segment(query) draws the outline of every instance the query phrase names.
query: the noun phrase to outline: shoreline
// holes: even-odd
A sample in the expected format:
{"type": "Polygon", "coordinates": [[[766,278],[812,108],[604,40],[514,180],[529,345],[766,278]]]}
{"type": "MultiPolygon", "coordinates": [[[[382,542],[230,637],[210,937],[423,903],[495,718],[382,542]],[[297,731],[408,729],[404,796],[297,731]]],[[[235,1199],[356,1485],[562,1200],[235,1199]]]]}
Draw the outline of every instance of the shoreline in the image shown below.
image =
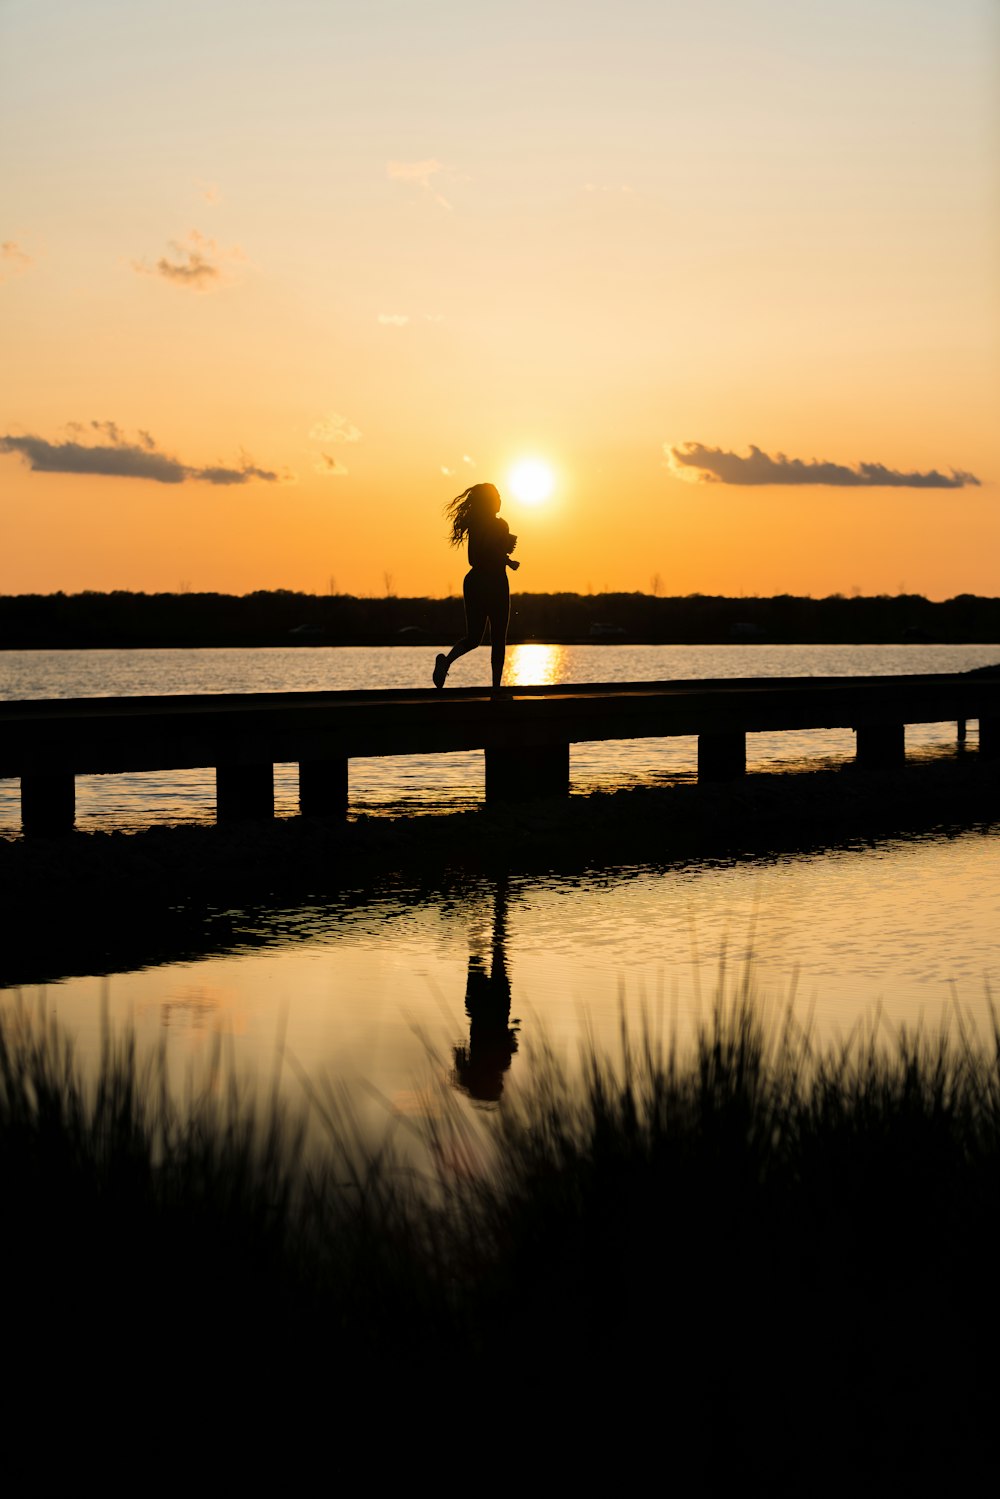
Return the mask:
{"type": "Polygon", "coordinates": [[[506,807],[404,818],[362,816],[349,823],[302,817],[226,826],[185,825],[130,832],[77,832],[59,839],[0,839],[0,896],[6,916],[0,984],[11,986],[164,961],[164,956],[233,944],[231,917],[241,907],[371,897],[401,882],[418,895],[472,879],[552,874],[571,877],[642,864],[663,867],[707,859],[737,859],[806,853],[901,837],[991,830],[1000,823],[1000,763],[970,752],[945,759],[914,760],[891,772],[870,772],[854,766],[776,773],[754,772],[737,782],[709,787],[683,783],[655,788],[631,788],[506,807]]]}
{"type": "MultiPolygon", "coordinates": [[[[240,595],[213,592],[151,593],[124,591],[0,596],[0,637],[6,649],[52,650],[113,649],[288,648],[298,646],[425,646],[452,643],[465,629],[461,593],[439,597],[386,595],[313,594],[277,588],[240,595]]],[[[513,589],[508,643],[623,645],[992,645],[1000,645],[1000,598],[966,594],[938,600],[916,595],[742,596],[696,594],[667,596],[637,592],[536,592],[513,589]]]]}
{"type": "MultiPolygon", "coordinates": [[[[996,648],[999,643],[990,636],[966,635],[915,639],[889,633],[872,638],[844,633],[803,638],[781,636],[704,633],[676,638],[631,631],[614,634],[548,631],[530,634],[511,629],[506,639],[507,648],[521,645],[668,648],[778,647],[782,648],[869,647],[924,649],[929,648],[996,648]]],[[[99,637],[74,639],[72,643],[48,640],[0,641],[0,657],[7,653],[115,652],[319,649],[405,649],[436,650],[453,646],[458,626],[454,630],[408,635],[397,632],[334,636],[317,635],[297,637],[267,636],[259,639],[201,638],[140,638],[113,640],[99,637]]],[[[1000,661],[974,670],[1000,671],[1000,661]]]]}

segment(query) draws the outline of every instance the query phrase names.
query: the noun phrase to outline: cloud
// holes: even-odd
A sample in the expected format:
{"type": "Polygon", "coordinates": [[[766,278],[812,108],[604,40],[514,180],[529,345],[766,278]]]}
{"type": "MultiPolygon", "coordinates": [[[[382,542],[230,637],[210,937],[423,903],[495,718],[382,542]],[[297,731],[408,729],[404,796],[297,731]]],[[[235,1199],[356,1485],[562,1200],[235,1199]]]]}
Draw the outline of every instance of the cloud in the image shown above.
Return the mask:
{"type": "Polygon", "coordinates": [[[163,453],[151,452],[145,445],[112,443],[87,445],[72,440],[54,443],[33,435],[20,436],[4,435],[0,437],[0,452],[19,454],[35,472],[84,474],[148,479],[167,484],[181,483],[188,475],[187,469],[177,460],[163,453]]]}
{"type": "Polygon", "coordinates": [[[348,475],[349,469],[338,458],[322,452],[319,459],[314,465],[315,472],[326,477],[342,477],[348,475]]]}
{"type": "Polygon", "coordinates": [[[220,466],[209,466],[201,468],[190,468],[186,470],[187,477],[195,480],[223,486],[244,484],[254,479],[264,482],[289,482],[291,475],[281,475],[275,471],[267,470],[254,464],[248,459],[242,457],[239,468],[220,466]]]}
{"type": "Polygon", "coordinates": [[[228,262],[245,259],[244,253],[238,246],[227,250],[219,246],[217,242],[193,229],[184,241],[170,241],[170,254],[162,256],[152,267],[144,261],[133,261],[132,266],[136,273],[159,277],[180,286],[199,291],[208,290],[225,279],[225,268],[228,262]]]}
{"type": "Polygon", "coordinates": [[[314,424],[309,433],[309,438],[322,442],[345,443],[358,443],[362,437],[361,431],[342,414],[333,413],[314,424]]]}
{"type": "MultiPolygon", "coordinates": [[[[377,319],[378,323],[383,326],[389,326],[402,327],[412,323],[414,319],[410,314],[398,313],[379,313],[377,319]]],[[[436,314],[424,313],[419,315],[420,320],[434,324],[444,322],[444,314],[436,314]]]]}
{"type": "Polygon", "coordinates": [[[392,160],[387,163],[386,172],[390,179],[406,184],[416,186],[429,193],[435,203],[448,210],[452,210],[452,205],[435,187],[433,179],[445,170],[444,164],[435,158],[409,162],[392,160]]]}
{"type": "Polygon", "coordinates": [[[443,163],[436,159],[432,158],[413,162],[391,161],[387,162],[387,175],[390,179],[418,184],[425,189],[431,189],[431,179],[445,168],[443,163]]]}
{"type": "Polygon", "coordinates": [[[202,181],[198,183],[199,192],[202,199],[208,206],[216,206],[220,200],[220,191],[218,185],[214,183],[202,181]]]}
{"type": "Polygon", "coordinates": [[[444,464],[440,465],[440,470],[443,475],[447,477],[452,477],[461,472],[463,466],[467,469],[474,469],[476,466],[475,460],[468,454],[463,454],[459,462],[453,466],[449,464],[444,464]]]}
{"type": "Polygon", "coordinates": [[[718,483],[741,486],[778,485],[819,485],[839,487],[883,487],[929,489],[951,489],[980,485],[980,480],[970,472],[952,469],[945,475],[936,469],[924,472],[896,470],[879,463],[861,462],[855,468],[827,461],[791,459],[780,453],[772,457],[752,444],[747,456],[689,441],[680,447],[663,444],[668,466],[677,476],[692,482],[718,483]]]}
{"type": "Polygon", "coordinates": [[[33,262],[33,257],[19,244],[11,239],[0,242],[0,281],[13,277],[24,272],[33,262]]]}
{"type": "Polygon", "coordinates": [[[70,429],[74,436],[69,440],[54,443],[34,435],[0,435],[0,453],[18,454],[34,472],[56,473],[144,479],[163,484],[203,482],[216,486],[242,485],[252,481],[277,482],[284,476],[260,467],[243,454],[238,466],[217,465],[193,466],[159,450],[149,432],[140,431],[136,440],[129,440],[114,421],[93,421],[85,426],[78,423],[71,424],[70,429]],[[78,439],[91,431],[104,440],[99,442],[85,442],[78,439]]]}

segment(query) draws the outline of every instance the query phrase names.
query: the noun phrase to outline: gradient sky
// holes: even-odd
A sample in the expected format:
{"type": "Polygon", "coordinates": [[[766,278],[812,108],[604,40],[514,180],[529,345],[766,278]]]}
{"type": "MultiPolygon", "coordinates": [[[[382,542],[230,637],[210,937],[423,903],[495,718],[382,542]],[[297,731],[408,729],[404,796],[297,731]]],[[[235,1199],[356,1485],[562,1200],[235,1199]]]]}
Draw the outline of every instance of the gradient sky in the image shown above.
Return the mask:
{"type": "Polygon", "coordinates": [[[527,454],[549,461],[558,477],[552,500],[531,511],[507,495],[503,511],[519,534],[522,590],[648,589],[655,574],[663,593],[1000,592],[1000,380],[998,31],[993,0],[572,0],[366,0],[365,5],[300,0],[0,0],[0,506],[0,592],[126,588],[383,592],[442,594],[460,586],[465,560],[447,547],[442,505],[470,481],[504,477],[527,454]]]}

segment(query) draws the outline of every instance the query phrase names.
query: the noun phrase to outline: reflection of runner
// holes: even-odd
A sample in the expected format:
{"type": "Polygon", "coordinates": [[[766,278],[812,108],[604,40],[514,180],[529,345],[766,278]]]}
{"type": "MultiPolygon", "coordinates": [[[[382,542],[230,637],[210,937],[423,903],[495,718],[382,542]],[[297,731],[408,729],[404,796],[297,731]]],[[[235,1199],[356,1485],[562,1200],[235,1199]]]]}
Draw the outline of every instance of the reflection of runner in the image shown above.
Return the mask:
{"type": "Polygon", "coordinates": [[[453,661],[481,645],[488,623],[490,628],[493,688],[499,688],[504,664],[510,600],[506,569],[516,570],[520,564],[509,556],[518,541],[498,514],[501,502],[499,493],[493,484],[482,483],[471,487],[452,501],[446,511],[451,520],[451,543],[458,547],[467,538],[470,568],[463,585],[466,619],[466,634],[447,655],[438,654],[433,671],[434,686],[442,688],[453,661]]]}
{"type": "Polygon", "coordinates": [[[497,887],[495,904],[491,971],[487,972],[483,959],[473,954],[469,960],[465,1005],[470,1021],[469,1046],[454,1048],[454,1081],[476,1101],[497,1102],[502,1095],[504,1073],[509,1070],[513,1054],[517,1049],[517,1021],[510,1025],[510,986],[506,968],[505,937],[506,890],[502,881],[497,887]]]}

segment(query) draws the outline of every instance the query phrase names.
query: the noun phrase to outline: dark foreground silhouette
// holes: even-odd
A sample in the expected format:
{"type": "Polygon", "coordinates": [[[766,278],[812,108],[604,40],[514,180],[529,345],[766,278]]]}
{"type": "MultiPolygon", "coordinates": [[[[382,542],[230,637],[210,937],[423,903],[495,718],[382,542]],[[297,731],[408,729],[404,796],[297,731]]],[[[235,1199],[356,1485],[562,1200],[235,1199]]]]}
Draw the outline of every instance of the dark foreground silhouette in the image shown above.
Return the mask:
{"type": "Polygon", "coordinates": [[[471,1116],[447,1088],[421,1127],[430,1174],[405,1165],[387,1141],[371,1144],[322,1086],[309,1087],[321,1133],[318,1148],[276,1104],[257,1106],[221,1076],[182,1109],[170,1104],[160,1061],[140,1062],[130,1040],[107,1040],[96,1085],[84,1086],[61,1031],[7,1011],[0,1029],[0,1161],[4,1214],[7,1473],[42,1492],[94,1460],[123,1473],[180,1469],[256,1482],[362,1465],[398,1483],[438,1462],[464,1474],[463,1486],[493,1492],[498,1439],[548,1483],[632,1489],[656,1470],[683,1492],[719,1492],[736,1485],[795,1494],[903,1486],[959,1493],[994,1465],[1000,1307],[993,1292],[1000,1205],[1000,1040],[867,1034],[835,1050],[815,1049],[796,1029],[766,1033],[746,993],[716,1011],[691,1051],[678,1053],[639,1033],[617,1063],[592,1055],[578,1084],[543,1062],[521,1104],[471,1116]]]}

